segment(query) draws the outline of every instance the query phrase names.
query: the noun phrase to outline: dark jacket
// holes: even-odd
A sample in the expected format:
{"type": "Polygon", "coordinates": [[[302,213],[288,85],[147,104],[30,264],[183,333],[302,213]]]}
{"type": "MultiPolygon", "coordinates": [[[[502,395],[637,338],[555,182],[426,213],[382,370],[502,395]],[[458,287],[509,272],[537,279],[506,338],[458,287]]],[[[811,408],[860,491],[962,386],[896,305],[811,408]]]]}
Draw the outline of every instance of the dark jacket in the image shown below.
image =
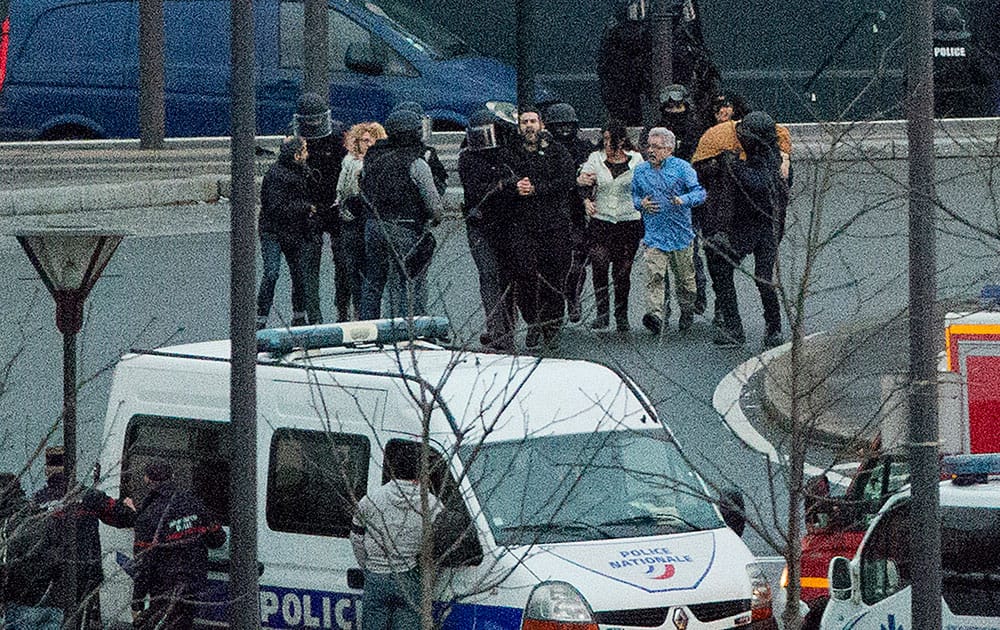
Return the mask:
{"type": "Polygon", "coordinates": [[[498,236],[504,234],[510,225],[510,205],[504,198],[502,192],[505,188],[509,191],[517,182],[512,169],[503,161],[504,154],[501,148],[482,150],[461,149],[458,159],[458,172],[464,192],[463,212],[467,220],[476,225],[489,235],[498,236]]]}
{"type": "Polygon", "coordinates": [[[36,508],[22,497],[19,500],[5,500],[0,512],[0,557],[2,557],[0,581],[3,602],[33,607],[41,605],[58,607],[54,585],[62,574],[63,540],[62,520],[36,508]]]}
{"type": "Polygon", "coordinates": [[[78,500],[65,505],[66,483],[62,473],[56,473],[49,478],[46,485],[33,496],[32,500],[38,510],[45,512],[53,519],[55,526],[65,528],[68,515],[72,515],[76,521],[76,552],[80,559],[77,576],[78,596],[82,599],[98,588],[103,578],[101,546],[98,528],[98,514],[93,510],[89,509],[78,500]]]}
{"type": "Polygon", "coordinates": [[[412,222],[416,228],[421,229],[427,220],[433,218],[410,174],[410,169],[414,160],[422,159],[423,145],[419,143],[399,142],[392,139],[385,139],[379,141],[369,149],[365,156],[360,185],[362,195],[369,208],[369,216],[377,216],[380,220],[412,222]]]}
{"type": "MultiPolygon", "coordinates": [[[[676,141],[674,155],[686,161],[690,162],[697,146],[698,141],[703,130],[693,110],[689,107],[683,112],[661,112],[659,120],[655,126],[667,128],[674,133],[676,141]]],[[[648,137],[648,129],[643,135],[648,137]]]]}
{"type": "Polygon", "coordinates": [[[626,19],[609,27],[602,36],[597,54],[596,71],[603,90],[627,94],[635,94],[647,92],[649,83],[649,70],[651,63],[652,40],[645,23],[626,19]]]}
{"type": "Polygon", "coordinates": [[[302,165],[296,163],[293,157],[298,148],[292,143],[283,145],[278,159],[269,169],[264,177],[261,189],[261,208],[258,225],[259,232],[276,234],[280,237],[304,239],[313,235],[312,214],[313,205],[308,192],[306,172],[302,165]]]}
{"type": "Polygon", "coordinates": [[[568,239],[572,233],[569,205],[570,194],[576,194],[575,168],[570,153],[558,142],[542,140],[536,152],[527,151],[521,143],[505,148],[505,161],[514,173],[517,180],[527,177],[535,187],[535,194],[528,196],[519,196],[516,187],[505,188],[503,194],[512,211],[511,216],[514,227],[532,234],[552,234],[559,238],[568,239]]]}
{"type": "MultiPolygon", "coordinates": [[[[574,167],[574,175],[580,167],[598,147],[593,143],[578,137],[573,137],[567,142],[557,141],[565,147],[570,154],[574,167]]],[[[579,188],[575,187],[569,197],[568,204],[571,220],[575,228],[582,231],[586,226],[586,213],[583,196],[579,193],[579,188]]]]}
{"type": "Polygon", "coordinates": [[[783,235],[788,201],[788,185],[781,179],[776,160],[749,155],[747,161],[741,161],[735,153],[727,151],[708,159],[697,162],[693,165],[707,193],[706,202],[697,209],[703,235],[709,243],[724,243],[738,255],[749,253],[756,239],[765,236],[780,241],[783,235]]]}
{"type": "Polygon", "coordinates": [[[166,482],[147,494],[134,512],[115,500],[95,491],[85,497],[85,502],[99,513],[103,521],[115,527],[134,527],[134,602],[140,602],[147,595],[155,595],[172,591],[175,586],[182,586],[186,593],[194,594],[203,589],[208,570],[208,549],[221,547],[227,536],[219,523],[208,511],[200,499],[166,482]]]}
{"type": "Polygon", "coordinates": [[[336,187],[340,174],[343,158],[348,153],[343,143],[343,133],[336,132],[322,138],[308,140],[309,155],[306,162],[307,188],[309,200],[316,208],[320,228],[335,235],[339,232],[339,214],[335,207],[336,203],[336,187]]]}

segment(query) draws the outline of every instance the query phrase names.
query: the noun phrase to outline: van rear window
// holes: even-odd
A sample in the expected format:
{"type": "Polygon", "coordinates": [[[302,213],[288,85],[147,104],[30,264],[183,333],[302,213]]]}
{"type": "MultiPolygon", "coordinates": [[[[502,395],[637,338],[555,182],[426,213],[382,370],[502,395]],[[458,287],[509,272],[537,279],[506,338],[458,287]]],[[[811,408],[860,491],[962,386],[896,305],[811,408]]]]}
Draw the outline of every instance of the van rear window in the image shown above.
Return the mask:
{"type": "Polygon", "coordinates": [[[349,534],[351,521],[357,502],[366,493],[370,450],[369,438],[360,435],[297,429],[277,429],[271,439],[267,484],[266,515],[269,528],[276,531],[347,538],[349,534]]]}
{"type": "Polygon", "coordinates": [[[225,525],[229,525],[229,444],[227,423],[197,419],[144,415],[135,415],[130,421],[126,436],[122,475],[122,495],[132,497],[138,505],[146,491],[142,479],[144,467],[154,459],[166,460],[173,467],[174,483],[180,488],[190,491],[200,498],[211,512],[225,525]]]}

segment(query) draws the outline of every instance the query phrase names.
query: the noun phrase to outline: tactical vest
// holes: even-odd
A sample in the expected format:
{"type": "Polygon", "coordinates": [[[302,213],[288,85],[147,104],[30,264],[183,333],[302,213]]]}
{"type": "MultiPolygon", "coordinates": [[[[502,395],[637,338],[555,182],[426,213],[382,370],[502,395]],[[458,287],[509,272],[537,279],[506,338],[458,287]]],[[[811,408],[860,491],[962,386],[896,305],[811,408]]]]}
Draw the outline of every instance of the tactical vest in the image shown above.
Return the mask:
{"type": "Polygon", "coordinates": [[[393,147],[365,157],[360,186],[368,204],[371,215],[385,221],[396,221],[415,222],[419,228],[426,220],[428,215],[424,202],[416,185],[410,177],[410,167],[415,159],[419,159],[421,147],[393,147]]]}

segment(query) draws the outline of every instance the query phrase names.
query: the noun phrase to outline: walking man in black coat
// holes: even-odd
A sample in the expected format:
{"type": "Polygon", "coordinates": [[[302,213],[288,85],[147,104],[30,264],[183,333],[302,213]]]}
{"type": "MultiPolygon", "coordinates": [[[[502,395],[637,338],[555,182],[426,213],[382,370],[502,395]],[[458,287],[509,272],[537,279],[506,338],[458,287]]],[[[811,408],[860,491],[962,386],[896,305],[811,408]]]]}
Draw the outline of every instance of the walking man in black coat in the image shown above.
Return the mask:
{"type": "Polygon", "coordinates": [[[545,131],[538,109],[526,108],[519,113],[520,140],[506,149],[506,161],[517,179],[514,186],[504,190],[505,198],[512,209],[511,218],[509,259],[513,261],[517,304],[528,327],[525,344],[529,350],[539,350],[544,342],[546,350],[557,349],[565,311],[565,294],[566,278],[570,268],[572,229],[568,201],[575,192],[575,171],[571,154],[545,131]]]}

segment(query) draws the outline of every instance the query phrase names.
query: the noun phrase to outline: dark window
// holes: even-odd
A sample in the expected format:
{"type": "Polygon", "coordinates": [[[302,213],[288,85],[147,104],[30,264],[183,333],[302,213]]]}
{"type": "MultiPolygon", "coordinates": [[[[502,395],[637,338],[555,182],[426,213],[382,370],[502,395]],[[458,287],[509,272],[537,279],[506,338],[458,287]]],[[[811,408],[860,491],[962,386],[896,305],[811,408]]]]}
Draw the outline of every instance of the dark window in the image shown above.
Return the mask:
{"type": "Polygon", "coordinates": [[[884,514],[871,533],[862,553],[860,566],[862,599],[867,605],[872,605],[901,590],[911,584],[908,522],[909,504],[904,503],[884,514]]]}
{"type": "Polygon", "coordinates": [[[351,520],[358,500],[366,493],[370,448],[369,440],[365,436],[296,429],[277,429],[271,439],[267,486],[266,513],[268,526],[275,531],[342,537],[349,536],[351,520]]]}
{"type": "Polygon", "coordinates": [[[166,460],[173,468],[174,482],[178,487],[192,492],[202,500],[210,511],[225,524],[229,525],[229,457],[228,423],[191,419],[144,415],[135,415],[130,421],[126,436],[122,475],[122,495],[132,497],[138,505],[147,490],[142,482],[145,466],[154,459],[166,460]]]}
{"type": "MultiPolygon", "coordinates": [[[[482,560],[482,550],[476,525],[473,521],[463,498],[460,487],[451,473],[448,463],[435,448],[430,447],[429,453],[430,479],[430,491],[441,501],[444,510],[434,523],[434,556],[445,566],[465,566],[478,565],[482,560]]],[[[395,451],[403,447],[412,446],[412,442],[395,439],[385,443],[384,460],[394,460],[395,451]]],[[[387,467],[383,464],[382,483],[387,483],[390,479],[387,467]]],[[[419,456],[419,448],[409,450],[412,454],[419,456]]],[[[419,471],[419,461],[414,466],[419,471]]]]}
{"type": "MultiPolygon", "coordinates": [[[[417,72],[407,61],[380,38],[339,11],[330,8],[328,22],[329,27],[328,56],[330,72],[348,72],[345,62],[347,48],[352,44],[359,44],[370,48],[383,65],[383,74],[393,76],[418,76],[417,72]]],[[[304,66],[303,53],[304,7],[302,2],[285,1],[280,4],[280,36],[279,65],[284,68],[300,69],[304,66]]]]}

